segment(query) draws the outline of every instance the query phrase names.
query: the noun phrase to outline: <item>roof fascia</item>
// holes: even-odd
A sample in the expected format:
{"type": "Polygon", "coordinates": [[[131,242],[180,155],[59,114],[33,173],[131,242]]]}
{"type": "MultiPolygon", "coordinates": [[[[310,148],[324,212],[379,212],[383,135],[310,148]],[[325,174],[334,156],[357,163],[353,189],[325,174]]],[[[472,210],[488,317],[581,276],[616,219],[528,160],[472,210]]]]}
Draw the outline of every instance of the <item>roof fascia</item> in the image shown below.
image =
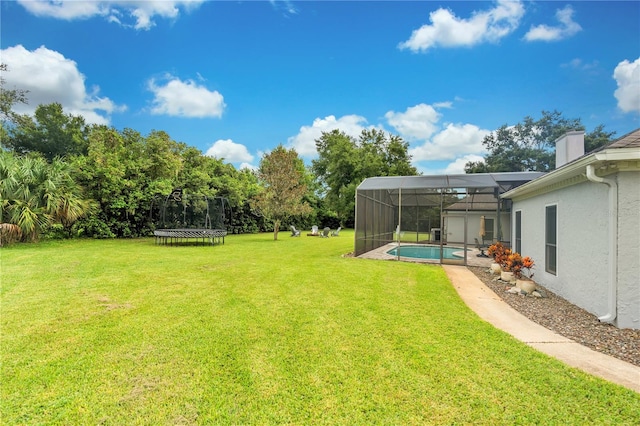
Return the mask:
{"type": "MultiPolygon", "coordinates": [[[[537,195],[586,181],[586,166],[592,164],[620,163],[624,162],[633,164],[632,168],[636,168],[640,166],[640,148],[636,147],[624,148],[609,149],[589,154],[548,173],[545,175],[502,194],[500,198],[517,199],[528,198],[537,195]]],[[[619,170],[616,166],[608,168],[607,172],[610,173],[619,170]]]]}
{"type": "Polygon", "coordinates": [[[629,161],[640,160],[640,148],[636,147],[632,147],[630,148],[621,148],[605,150],[603,151],[594,153],[596,161],[629,161]]]}

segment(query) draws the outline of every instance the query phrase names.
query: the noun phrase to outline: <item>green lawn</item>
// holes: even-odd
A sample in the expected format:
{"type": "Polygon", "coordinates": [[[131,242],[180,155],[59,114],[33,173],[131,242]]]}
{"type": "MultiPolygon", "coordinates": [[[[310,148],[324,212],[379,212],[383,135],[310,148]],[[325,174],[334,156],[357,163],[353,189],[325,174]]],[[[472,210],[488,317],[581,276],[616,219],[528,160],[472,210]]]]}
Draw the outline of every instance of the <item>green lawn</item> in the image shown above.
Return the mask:
{"type": "Polygon", "coordinates": [[[306,237],[292,238],[284,232],[276,242],[271,234],[228,236],[224,246],[157,247],[152,239],[124,240],[78,240],[14,246],[0,250],[1,268],[1,424],[373,424],[640,424],[640,394],[582,373],[537,352],[484,322],[464,305],[439,266],[341,257],[353,248],[353,231],[347,230],[332,238],[306,237]]]}

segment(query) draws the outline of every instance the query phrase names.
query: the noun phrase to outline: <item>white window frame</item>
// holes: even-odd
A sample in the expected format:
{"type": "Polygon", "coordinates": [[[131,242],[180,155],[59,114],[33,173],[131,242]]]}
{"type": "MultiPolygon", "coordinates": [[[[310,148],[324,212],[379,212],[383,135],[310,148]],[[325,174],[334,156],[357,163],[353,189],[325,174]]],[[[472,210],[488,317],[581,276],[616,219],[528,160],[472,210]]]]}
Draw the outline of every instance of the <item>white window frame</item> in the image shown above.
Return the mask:
{"type": "Polygon", "coordinates": [[[558,214],[559,209],[557,203],[545,205],[544,214],[544,246],[545,268],[545,272],[557,276],[558,274],[558,214]],[[549,234],[548,225],[548,214],[549,208],[555,208],[555,215],[554,219],[555,223],[555,228],[554,243],[549,243],[547,239],[549,234]],[[549,253],[548,251],[550,247],[554,247],[555,269],[550,269],[549,264],[549,253]]]}
{"type": "Polygon", "coordinates": [[[485,216],[485,237],[483,237],[483,244],[485,240],[486,241],[489,241],[491,245],[494,241],[496,236],[494,230],[496,221],[495,218],[491,217],[485,216]],[[491,226],[487,226],[490,222],[491,226]]]}
{"type": "Polygon", "coordinates": [[[518,253],[522,253],[522,219],[523,213],[522,215],[522,210],[516,210],[514,213],[514,248],[518,253]],[[518,217],[520,220],[520,226],[518,226],[518,217]]]}

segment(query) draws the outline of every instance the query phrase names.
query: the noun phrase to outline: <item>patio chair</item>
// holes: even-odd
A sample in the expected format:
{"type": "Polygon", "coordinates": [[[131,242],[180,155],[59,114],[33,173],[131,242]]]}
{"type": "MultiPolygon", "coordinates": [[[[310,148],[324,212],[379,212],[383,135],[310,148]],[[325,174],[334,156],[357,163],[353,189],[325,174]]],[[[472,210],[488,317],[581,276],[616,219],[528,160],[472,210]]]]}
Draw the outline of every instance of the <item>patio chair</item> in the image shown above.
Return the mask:
{"type": "Polygon", "coordinates": [[[339,233],[341,229],[341,227],[338,227],[336,231],[331,232],[331,236],[339,236],[339,233]]]}
{"type": "Polygon", "coordinates": [[[324,238],[328,238],[330,235],[330,231],[332,230],[328,227],[325,227],[320,235],[320,237],[324,238]]]}
{"type": "Polygon", "coordinates": [[[316,225],[312,226],[311,233],[310,235],[314,235],[312,236],[318,235],[319,231],[318,226],[314,226],[316,225]]]}
{"type": "Polygon", "coordinates": [[[300,235],[300,231],[295,228],[295,227],[296,226],[290,225],[291,233],[291,237],[299,237],[300,235]]]}
{"type": "Polygon", "coordinates": [[[488,258],[489,257],[486,253],[485,255],[485,249],[487,249],[487,246],[479,242],[478,238],[475,238],[475,241],[476,247],[480,252],[480,254],[475,255],[478,257],[484,257],[488,258]]]}

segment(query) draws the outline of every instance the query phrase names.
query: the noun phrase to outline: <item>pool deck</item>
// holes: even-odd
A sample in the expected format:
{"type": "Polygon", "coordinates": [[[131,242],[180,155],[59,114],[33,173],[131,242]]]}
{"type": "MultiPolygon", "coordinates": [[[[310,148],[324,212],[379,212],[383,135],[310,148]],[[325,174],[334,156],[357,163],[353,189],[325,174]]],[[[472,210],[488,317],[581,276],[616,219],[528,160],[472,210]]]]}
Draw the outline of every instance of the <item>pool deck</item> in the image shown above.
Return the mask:
{"type": "MultiPolygon", "coordinates": [[[[363,254],[358,257],[363,258],[381,260],[398,260],[397,256],[387,254],[387,251],[395,248],[399,245],[395,243],[390,243],[363,254]]],[[[469,246],[467,248],[467,266],[489,267],[492,262],[491,258],[487,257],[477,257],[481,253],[476,249],[469,246]]],[[[400,256],[400,260],[409,262],[438,264],[440,263],[438,259],[420,259],[400,256]]],[[[458,264],[462,264],[462,259],[459,261],[453,261],[450,263],[458,264]]],[[[421,245],[414,243],[402,243],[402,245],[421,245]]],[[[463,251],[461,250],[458,255],[463,256],[463,251]]]]}

